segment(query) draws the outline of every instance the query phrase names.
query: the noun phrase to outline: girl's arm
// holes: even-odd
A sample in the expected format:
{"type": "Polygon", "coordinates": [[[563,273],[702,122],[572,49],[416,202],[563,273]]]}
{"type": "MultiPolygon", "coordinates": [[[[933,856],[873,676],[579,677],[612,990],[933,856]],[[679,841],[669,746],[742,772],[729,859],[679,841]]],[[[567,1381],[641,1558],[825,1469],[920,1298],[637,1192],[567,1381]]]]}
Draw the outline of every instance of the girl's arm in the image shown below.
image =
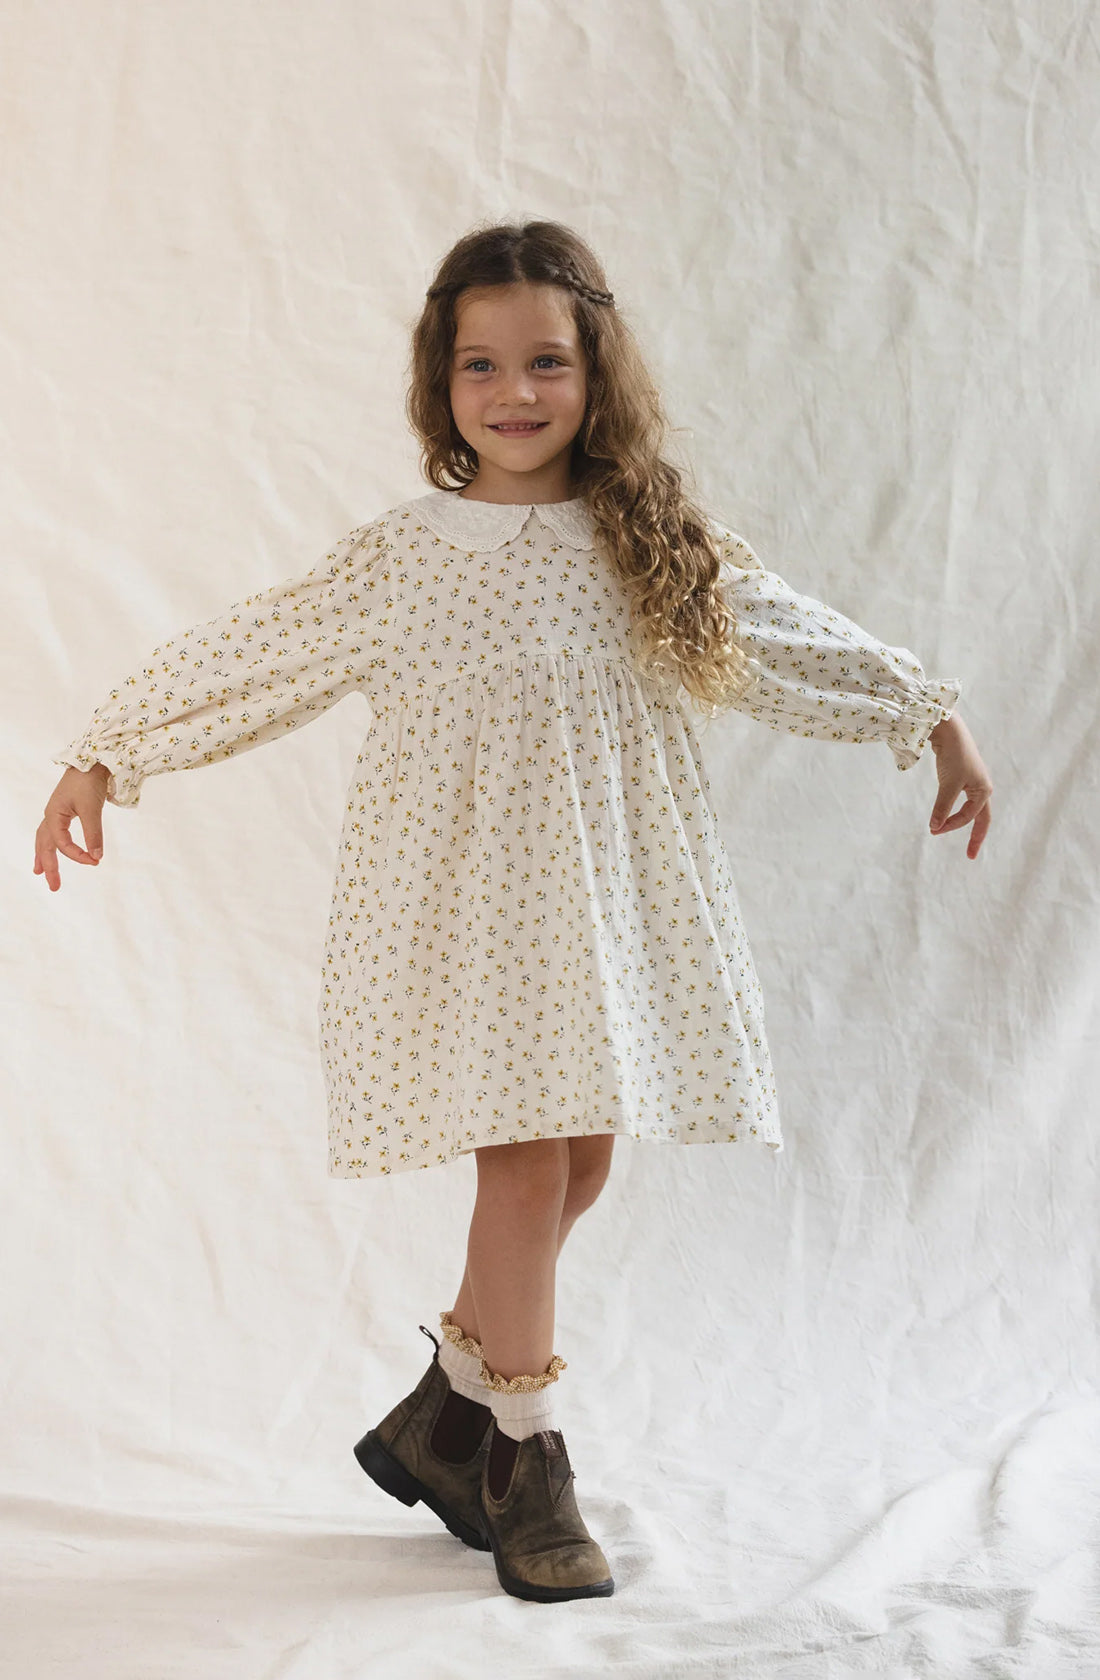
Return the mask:
{"type": "Polygon", "coordinates": [[[887,645],[848,618],[814,598],[795,592],[779,575],[765,570],[743,539],[717,524],[711,526],[721,549],[724,594],[737,620],[736,640],[755,665],[756,680],[733,706],[775,729],[811,737],[853,743],[884,741],[901,771],[916,765],[933,729],[952,715],[962,691],[957,678],[929,678],[911,650],[887,645]]]}
{"type": "Polygon", "coordinates": [[[208,764],[265,743],[318,717],[363,681],[369,661],[369,567],[384,556],[383,540],[369,524],[351,531],[303,577],[282,582],[232,605],[217,617],[179,633],[161,645],[98,706],[83,733],[51,761],[86,771],[99,762],[108,772],[106,799],[117,806],[137,806],[143,779],[154,774],[208,764]]]}

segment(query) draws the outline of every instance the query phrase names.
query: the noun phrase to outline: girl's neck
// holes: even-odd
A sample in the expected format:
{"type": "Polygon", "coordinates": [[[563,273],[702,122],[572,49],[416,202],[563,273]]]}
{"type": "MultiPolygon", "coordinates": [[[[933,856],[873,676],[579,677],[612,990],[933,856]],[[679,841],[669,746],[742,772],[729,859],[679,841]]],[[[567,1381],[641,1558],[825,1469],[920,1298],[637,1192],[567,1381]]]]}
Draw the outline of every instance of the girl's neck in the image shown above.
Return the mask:
{"type": "Polygon", "coordinates": [[[545,470],[538,469],[526,474],[508,473],[483,462],[474,480],[459,493],[463,499],[501,505],[544,504],[575,499],[576,493],[570,482],[567,464],[551,462],[545,470]]]}

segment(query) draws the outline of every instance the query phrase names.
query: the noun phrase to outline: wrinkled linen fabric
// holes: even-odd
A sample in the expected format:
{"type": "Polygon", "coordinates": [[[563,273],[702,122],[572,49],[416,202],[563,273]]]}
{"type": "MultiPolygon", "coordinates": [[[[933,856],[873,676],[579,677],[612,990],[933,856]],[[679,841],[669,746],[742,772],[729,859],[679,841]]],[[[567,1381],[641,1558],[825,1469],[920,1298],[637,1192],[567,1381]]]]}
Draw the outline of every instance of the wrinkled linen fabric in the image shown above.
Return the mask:
{"type": "MultiPolygon", "coordinates": [[[[598,547],[585,501],[498,505],[435,489],[349,531],[305,576],[275,585],[157,647],[107,698],[55,763],[109,768],[108,801],[133,808],[149,775],[210,764],[283,735],[360,689],[374,714],[347,794],[317,1011],[329,1109],[329,1173],[335,1177],[368,1177],[442,1164],[481,1145],[606,1133],[684,1144],[757,1140],[780,1153],[783,1143],[761,991],[690,713],[675,681],[643,674],[632,659],[628,591],[598,547]]],[[[900,771],[918,762],[931,729],[954,710],[961,682],[927,678],[918,660],[765,570],[744,540],[713,519],[725,589],[754,677],[736,707],[775,728],[825,741],[886,744],[900,771]]]]}

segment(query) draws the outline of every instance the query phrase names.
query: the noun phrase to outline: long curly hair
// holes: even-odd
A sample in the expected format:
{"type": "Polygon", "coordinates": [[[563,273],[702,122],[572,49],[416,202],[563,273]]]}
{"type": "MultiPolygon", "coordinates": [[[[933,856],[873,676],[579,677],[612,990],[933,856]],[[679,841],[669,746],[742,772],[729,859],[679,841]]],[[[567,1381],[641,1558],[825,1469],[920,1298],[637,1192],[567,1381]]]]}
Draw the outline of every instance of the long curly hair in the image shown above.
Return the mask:
{"type": "Polygon", "coordinates": [[[660,398],[630,327],[615,302],[597,257],[578,234],[556,221],[478,225],[454,244],[439,264],[412,333],[406,412],[421,446],[421,467],[436,489],[458,490],[472,482],[478,471],[478,454],[459,433],[450,407],[449,384],[456,329],[456,299],[463,290],[526,281],[561,286],[568,295],[586,364],[586,410],[571,452],[572,495],[583,497],[592,519],[596,541],[626,585],[631,603],[634,656],[643,674],[676,678],[704,716],[713,717],[729,708],[750,684],[752,674],[746,654],[736,641],[736,619],[725,601],[720,576],[721,532],[684,492],[681,472],[661,455],[669,429],[660,398]]]}

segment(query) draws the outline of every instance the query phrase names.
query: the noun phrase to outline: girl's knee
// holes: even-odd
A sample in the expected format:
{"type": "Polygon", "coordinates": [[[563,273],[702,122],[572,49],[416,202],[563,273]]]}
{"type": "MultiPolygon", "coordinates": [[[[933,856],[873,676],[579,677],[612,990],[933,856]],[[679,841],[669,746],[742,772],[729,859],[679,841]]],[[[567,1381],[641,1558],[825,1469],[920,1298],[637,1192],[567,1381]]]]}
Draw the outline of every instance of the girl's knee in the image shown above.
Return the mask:
{"type": "Polygon", "coordinates": [[[605,1186],[610,1170],[614,1138],[614,1134],[602,1136],[569,1139],[569,1178],[566,1196],[566,1206],[571,1214],[576,1215],[591,1207],[605,1186]]]}
{"type": "Polygon", "coordinates": [[[570,1157],[566,1138],[535,1140],[476,1149],[478,1173],[478,1193],[504,1196],[510,1205],[534,1217],[543,1214],[556,1219],[564,1202],[570,1179],[570,1157]]]}

